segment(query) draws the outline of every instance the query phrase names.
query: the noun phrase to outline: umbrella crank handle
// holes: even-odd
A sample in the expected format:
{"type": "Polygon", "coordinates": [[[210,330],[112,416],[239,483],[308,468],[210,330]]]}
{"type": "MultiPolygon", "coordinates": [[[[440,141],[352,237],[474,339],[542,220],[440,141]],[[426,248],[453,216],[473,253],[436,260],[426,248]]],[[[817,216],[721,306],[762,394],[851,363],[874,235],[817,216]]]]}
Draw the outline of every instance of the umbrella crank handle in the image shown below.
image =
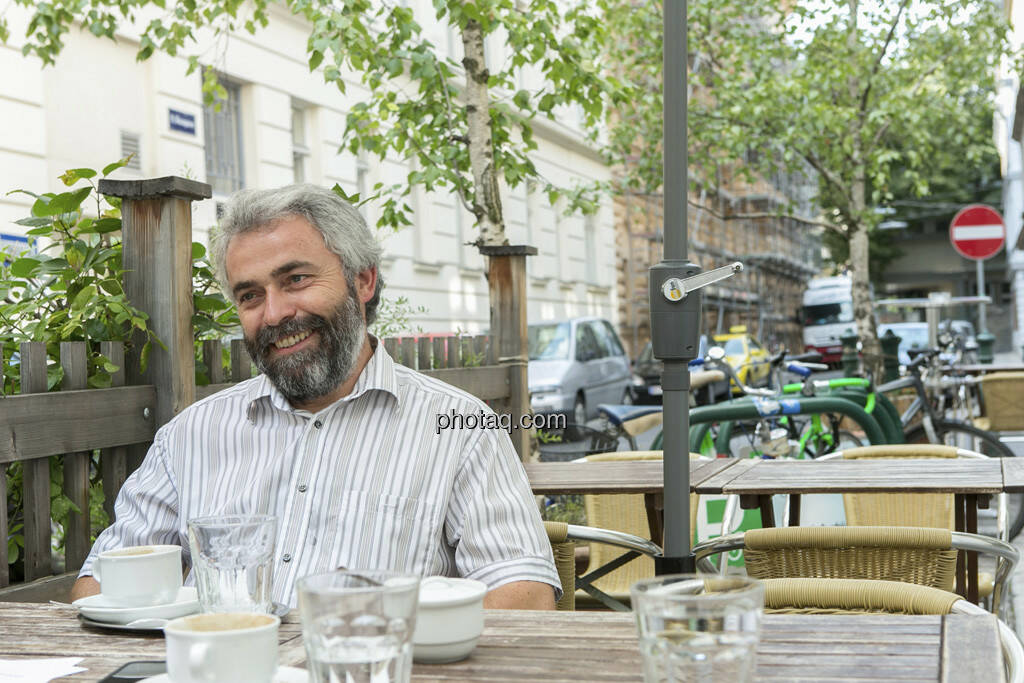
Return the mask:
{"type": "Polygon", "coordinates": [[[680,301],[694,291],[732,276],[742,271],[744,267],[742,263],[738,261],[728,265],[685,278],[670,277],[662,285],[662,291],[667,300],[674,301],[680,301]]]}

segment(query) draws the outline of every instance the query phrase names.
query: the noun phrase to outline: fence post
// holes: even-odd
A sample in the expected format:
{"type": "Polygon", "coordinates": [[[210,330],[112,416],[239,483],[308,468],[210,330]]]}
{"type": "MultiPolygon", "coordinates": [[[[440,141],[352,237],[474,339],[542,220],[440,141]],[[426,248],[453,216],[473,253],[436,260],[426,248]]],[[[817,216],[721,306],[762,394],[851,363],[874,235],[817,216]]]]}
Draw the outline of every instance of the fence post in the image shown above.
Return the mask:
{"type": "MultiPolygon", "coordinates": [[[[507,366],[509,386],[508,408],[515,423],[531,411],[527,377],[527,331],[526,256],[538,254],[537,248],[525,245],[506,246],[480,246],[479,250],[488,260],[488,279],[490,310],[490,332],[492,343],[495,347],[499,365],[507,366]]],[[[531,454],[531,435],[528,430],[513,429],[511,436],[515,448],[521,460],[527,461],[531,454]]]]}
{"type": "MultiPolygon", "coordinates": [[[[42,457],[23,461],[24,561],[24,581],[31,581],[51,574],[51,531],[50,476],[49,457],[42,457]]],[[[47,392],[47,355],[45,342],[22,342],[19,348],[21,359],[21,390],[23,394],[47,392]]]]}
{"type": "Polygon", "coordinates": [[[99,191],[104,195],[121,197],[123,265],[125,272],[125,291],[132,304],[149,315],[149,327],[167,349],[154,345],[149,355],[147,371],[140,374],[139,357],[143,335],[136,333],[126,367],[128,384],[153,384],[156,389],[155,426],[159,428],[195,400],[192,286],[191,249],[192,242],[191,201],[211,197],[211,187],[207,184],[174,176],[141,180],[100,180],[99,191]]]}

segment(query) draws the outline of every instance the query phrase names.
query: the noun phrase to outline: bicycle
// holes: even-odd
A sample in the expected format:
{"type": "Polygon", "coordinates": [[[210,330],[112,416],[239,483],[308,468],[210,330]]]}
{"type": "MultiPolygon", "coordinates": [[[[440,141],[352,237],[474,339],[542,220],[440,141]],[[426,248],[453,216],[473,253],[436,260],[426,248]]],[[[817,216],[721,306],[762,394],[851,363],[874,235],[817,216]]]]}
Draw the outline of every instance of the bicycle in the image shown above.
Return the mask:
{"type": "MultiPolygon", "coordinates": [[[[941,373],[941,368],[935,364],[940,351],[932,349],[920,352],[906,367],[907,373],[904,377],[875,387],[874,391],[884,395],[906,389],[913,389],[914,397],[907,409],[899,416],[906,443],[926,443],[943,444],[981,453],[990,457],[1015,457],[1013,451],[999,440],[998,436],[962,421],[947,419],[938,406],[943,403],[934,394],[930,395],[922,374],[922,367],[929,363],[931,374],[927,382],[938,392],[946,392],[973,384],[973,377],[951,377],[941,373]]],[[[1012,540],[1024,529],[1024,494],[1007,494],[1007,524],[1008,538],[1012,540]]],[[[967,418],[974,417],[968,413],[967,418]]]]}

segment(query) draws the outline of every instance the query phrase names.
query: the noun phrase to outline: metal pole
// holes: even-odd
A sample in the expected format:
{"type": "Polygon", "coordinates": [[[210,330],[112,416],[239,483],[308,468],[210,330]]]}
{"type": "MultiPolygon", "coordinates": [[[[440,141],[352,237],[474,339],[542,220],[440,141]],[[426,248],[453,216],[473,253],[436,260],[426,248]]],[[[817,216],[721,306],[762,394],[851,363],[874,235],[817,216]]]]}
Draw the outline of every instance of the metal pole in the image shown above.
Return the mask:
{"type": "MultiPolygon", "coordinates": [[[[977,290],[977,294],[980,298],[985,296],[985,285],[984,264],[984,260],[976,260],[977,290]]],[[[979,332],[987,332],[986,307],[985,303],[979,303],[979,332]]]]}
{"type": "MultiPolygon", "coordinates": [[[[686,98],[688,74],[687,51],[687,2],[674,0],[663,0],[664,42],[663,76],[664,90],[664,189],[665,206],[664,257],[667,262],[685,263],[687,259],[687,197],[688,193],[687,110],[686,98]]],[[[688,394],[690,387],[690,378],[686,360],[666,360],[664,364],[663,385],[663,412],[673,418],[665,420],[663,464],[664,472],[664,560],[659,569],[661,573],[695,570],[691,552],[689,496],[690,487],[688,434],[689,428],[688,394]]]]}

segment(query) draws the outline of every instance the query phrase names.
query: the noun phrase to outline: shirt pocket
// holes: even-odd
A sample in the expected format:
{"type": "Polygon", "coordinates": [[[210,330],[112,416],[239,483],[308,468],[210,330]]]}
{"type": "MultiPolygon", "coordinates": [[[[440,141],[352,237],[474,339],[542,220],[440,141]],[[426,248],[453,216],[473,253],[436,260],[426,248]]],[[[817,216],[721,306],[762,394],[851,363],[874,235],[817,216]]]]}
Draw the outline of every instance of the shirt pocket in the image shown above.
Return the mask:
{"type": "Polygon", "coordinates": [[[350,491],[342,494],[344,499],[338,518],[339,543],[336,566],[356,568],[402,571],[425,575],[432,566],[432,556],[438,552],[440,520],[440,506],[428,500],[375,493],[350,491]]]}

